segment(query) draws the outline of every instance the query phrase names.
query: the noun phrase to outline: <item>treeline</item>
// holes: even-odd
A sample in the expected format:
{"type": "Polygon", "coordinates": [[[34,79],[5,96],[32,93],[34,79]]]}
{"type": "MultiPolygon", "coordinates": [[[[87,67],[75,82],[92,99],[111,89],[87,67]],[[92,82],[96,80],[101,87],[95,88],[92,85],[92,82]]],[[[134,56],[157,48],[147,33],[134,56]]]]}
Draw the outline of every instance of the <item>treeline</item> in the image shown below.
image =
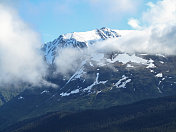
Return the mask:
{"type": "Polygon", "coordinates": [[[142,101],[132,104],[120,106],[115,106],[107,109],[97,110],[87,110],[82,112],[74,113],[61,113],[57,112],[49,113],[40,117],[24,121],[14,125],[2,131],[5,132],[176,132],[176,96],[171,97],[166,97],[155,99],[150,99],[142,101]]]}

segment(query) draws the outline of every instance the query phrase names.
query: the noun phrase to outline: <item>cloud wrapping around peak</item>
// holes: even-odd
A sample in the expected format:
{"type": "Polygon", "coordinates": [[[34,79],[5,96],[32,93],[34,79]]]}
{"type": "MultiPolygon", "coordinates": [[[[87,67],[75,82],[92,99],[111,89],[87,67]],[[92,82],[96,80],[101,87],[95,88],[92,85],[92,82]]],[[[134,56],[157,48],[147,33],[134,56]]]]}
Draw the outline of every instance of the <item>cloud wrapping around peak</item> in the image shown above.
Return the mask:
{"type": "Polygon", "coordinates": [[[36,85],[42,80],[43,76],[45,76],[46,72],[46,66],[44,63],[42,56],[40,52],[40,48],[41,44],[39,35],[28,27],[20,18],[15,10],[6,6],[2,4],[0,4],[0,55],[0,85],[8,84],[12,84],[20,82],[27,82],[36,85]]]}
{"type": "MultiPolygon", "coordinates": [[[[145,53],[153,55],[157,54],[170,55],[176,55],[176,13],[176,6],[172,6],[176,4],[176,0],[163,0],[156,3],[157,4],[150,3],[148,4],[150,8],[145,12],[143,14],[141,18],[139,19],[133,19],[133,18],[129,20],[129,25],[138,30],[132,30],[122,31],[127,33],[115,39],[111,39],[104,41],[97,42],[97,43],[91,46],[87,49],[82,51],[84,52],[82,53],[78,51],[75,51],[75,49],[64,49],[61,53],[61,55],[56,56],[56,60],[57,72],[63,72],[63,74],[74,69],[78,66],[77,60],[78,60],[83,57],[95,55],[99,53],[99,52],[103,53],[115,51],[119,51],[133,54],[137,52],[140,53],[145,53]]],[[[95,1],[93,2],[99,2],[99,0],[95,1]]],[[[118,30],[119,32],[120,35],[120,30],[118,30]]]]}
{"type": "Polygon", "coordinates": [[[144,29],[140,31],[138,30],[127,33],[126,35],[121,37],[117,39],[114,39],[103,42],[102,42],[98,45],[101,45],[101,49],[105,49],[109,51],[119,51],[133,54],[134,53],[145,53],[153,55],[157,54],[170,55],[176,55],[176,27],[167,27],[162,30],[154,29],[155,28],[144,29]]]}

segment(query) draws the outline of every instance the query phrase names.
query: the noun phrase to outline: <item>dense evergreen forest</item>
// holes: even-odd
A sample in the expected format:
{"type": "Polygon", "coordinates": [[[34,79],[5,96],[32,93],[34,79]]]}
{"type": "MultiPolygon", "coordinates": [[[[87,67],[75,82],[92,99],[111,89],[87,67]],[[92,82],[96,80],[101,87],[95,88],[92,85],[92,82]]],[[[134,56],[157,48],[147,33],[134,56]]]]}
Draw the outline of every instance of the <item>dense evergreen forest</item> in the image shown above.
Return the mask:
{"type": "Polygon", "coordinates": [[[111,107],[107,109],[95,110],[88,110],[75,113],[65,112],[57,112],[49,113],[45,115],[35,118],[23,121],[18,123],[3,130],[3,132],[176,132],[176,95],[171,97],[164,97],[156,99],[150,99],[127,105],[111,107]]]}

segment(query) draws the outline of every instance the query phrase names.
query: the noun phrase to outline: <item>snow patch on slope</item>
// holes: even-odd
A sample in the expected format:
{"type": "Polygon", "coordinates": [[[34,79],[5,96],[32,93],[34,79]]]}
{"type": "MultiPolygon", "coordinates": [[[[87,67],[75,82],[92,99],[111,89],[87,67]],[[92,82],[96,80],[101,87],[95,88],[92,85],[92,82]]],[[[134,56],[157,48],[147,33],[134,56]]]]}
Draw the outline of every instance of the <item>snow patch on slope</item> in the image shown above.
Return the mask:
{"type": "Polygon", "coordinates": [[[126,84],[132,81],[130,80],[132,79],[130,79],[124,75],[123,74],[122,79],[121,79],[114,85],[118,88],[126,88],[126,84]]]}
{"type": "Polygon", "coordinates": [[[94,83],[87,87],[88,88],[83,89],[84,93],[86,91],[90,92],[92,88],[96,85],[100,84],[104,84],[108,81],[98,81],[99,77],[99,73],[98,72],[94,83]]]}
{"type": "Polygon", "coordinates": [[[41,92],[41,94],[48,93],[50,91],[45,90],[41,92]]]}
{"type": "Polygon", "coordinates": [[[136,54],[130,55],[126,53],[122,53],[124,54],[118,54],[115,58],[111,59],[107,59],[107,62],[111,63],[120,62],[124,64],[130,63],[128,62],[140,64],[147,65],[146,69],[147,68],[153,68],[157,67],[154,65],[154,61],[152,59],[148,60],[142,58],[135,55],[136,54]]]}
{"type": "Polygon", "coordinates": [[[86,60],[82,62],[80,67],[79,70],[76,71],[72,77],[68,80],[66,84],[67,84],[71,81],[76,79],[80,79],[86,72],[84,70],[84,65],[86,64],[86,60]]]}
{"type": "Polygon", "coordinates": [[[149,65],[145,68],[155,68],[156,66],[155,67],[154,62],[151,58],[149,61],[148,59],[147,65],[149,65]]]}
{"type": "Polygon", "coordinates": [[[72,92],[67,93],[63,93],[59,94],[63,97],[66,96],[69,96],[73,94],[79,93],[80,90],[78,89],[74,90],[70,91],[72,92]]]}
{"type": "Polygon", "coordinates": [[[130,64],[127,64],[126,68],[127,67],[128,68],[132,68],[135,67],[130,64]]]}
{"type": "Polygon", "coordinates": [[[114,63],[117,62],[117,61],[122,63],[125,64],[129,62],[137,63],[146,64],[147,64],[147,60],[143,59],[139,57],[137,57],[134,53],[131,57],[129,54],[125,53],[122,54],[118,54],[113,60],[109,59],[106,60],[110,63],[114,63]]]}
{"type": "Polygon", "coordinates": [[[21,96],[17,98],[19,99],[17,100],[21,100],[25,98],[21,96]]]}
{"type": "Polygon", "coordinates": [[[159,74],[155,75],[156,77],[161,78],[163,77],[163,74],[161,73],[157,73],[159,74]]]}

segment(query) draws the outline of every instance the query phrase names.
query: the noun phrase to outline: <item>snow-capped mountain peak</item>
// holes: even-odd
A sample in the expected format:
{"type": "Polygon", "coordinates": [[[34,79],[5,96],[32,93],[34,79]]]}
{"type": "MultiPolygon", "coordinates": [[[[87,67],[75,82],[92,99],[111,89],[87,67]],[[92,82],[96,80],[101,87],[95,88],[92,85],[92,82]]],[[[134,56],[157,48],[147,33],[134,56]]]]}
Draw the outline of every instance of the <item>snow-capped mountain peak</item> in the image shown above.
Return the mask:
{"type": "Polygon", "coordinates": [[[42,46],[42,50],[44,51],[45,58],[47,62],[47,63],[52,64],[53,62],[58,49],[68,47],[80,48],[84,48],[88,47],[98,41],[102,41],[111,38],[116,38],[120,36],[117,32],[117,31],[109,29],[110,28],[103,27],[103,28],[90,31],[84,32],[77,32],[69,33],[62,35],[61,34],[58,38],[51,42],[46,43],[42,46]]]}
{"type": "Polygon", "coordinates": [[[64,34],[63,37],[65,39],[76,39],[77,41],[84,42],[86,41],[87,42],[95,40],[99,40],[103,39],[103,40],[105,39],[119,37],[119,36],[116,31],[109,29],[110,28],[103,27],[103,28],[90,31],[84,32],[76,32],[64,34]]]}

